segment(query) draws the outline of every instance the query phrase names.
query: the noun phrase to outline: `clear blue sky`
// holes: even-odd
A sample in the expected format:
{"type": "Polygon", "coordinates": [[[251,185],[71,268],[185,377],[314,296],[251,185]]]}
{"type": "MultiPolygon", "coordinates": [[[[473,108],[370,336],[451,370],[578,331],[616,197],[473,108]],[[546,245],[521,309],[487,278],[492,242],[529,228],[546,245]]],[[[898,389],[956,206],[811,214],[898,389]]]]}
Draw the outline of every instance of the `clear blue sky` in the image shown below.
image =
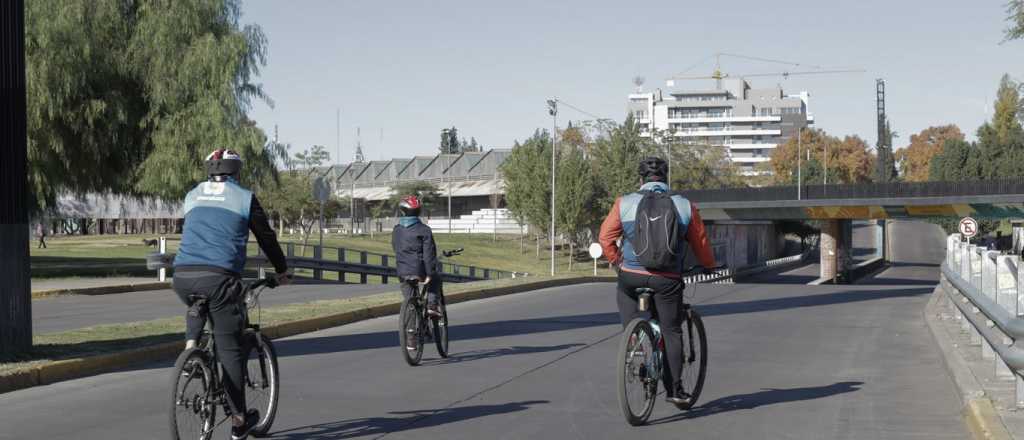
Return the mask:
{"type": "MultiPolygon", "coordinates": [[[[865,73],[756,79],[754,87],[781,84],[788,94],[807,89],[817,126],[835,135],[855,134],[875,144],[875,77],[887,80],[887,111],[898,134],[897,147],[907,143],[911,134],[931,125],[955,123],[971,137],[978,126],[991,115],[991,103],[1003,72],[1024,80],[1024,41],[1001,43],[1004,23],[1004,1],[915,0],[911,1],[734,1],[728,2],[654,1],[646,2],[559,0],[480,1],[403,1],[365,0],[289,2],[264,0],[243,2],[243,23],[259,23],[269,39],[269,59],[260,79],[276,106],[257,105],[251,115],[270,134],[277,123],[281,140],[301,149],[319,143],[336,156],[335,110],[341,107],[341,152],[344,163],[352,159],[356,127],[362,127],[364,151],[369,160],[436,153],[440,128],[454,125],[467,140],[471,135],[487,147],[504,147],[529,136],[536,128],[551,127],[544,100],[554,96],[597,115],[622,120],[633,76],[645,76],[648,88],[664,85],[664,79],[719,51],[825,66],[854,66],[869,70],[865,73]]],[[[723,59],[723,71],[741,73],[788,70],[783,66],[723,59]]],[[[589,117],[564,109],[559,123],[589,117]]],[[[711,73],[712,64],[705,64],[689,73],[711,73]]]]}

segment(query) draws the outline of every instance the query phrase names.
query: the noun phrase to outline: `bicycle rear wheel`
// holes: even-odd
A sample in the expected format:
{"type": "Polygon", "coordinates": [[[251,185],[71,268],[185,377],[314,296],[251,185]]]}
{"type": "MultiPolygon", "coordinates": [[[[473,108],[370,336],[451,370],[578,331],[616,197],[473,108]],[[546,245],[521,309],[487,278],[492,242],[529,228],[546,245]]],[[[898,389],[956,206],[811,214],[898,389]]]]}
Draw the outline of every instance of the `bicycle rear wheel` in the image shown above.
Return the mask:
{"type": "Polygon", "coordinates": [[[683,332],[683,361],[680,379],[683,390],[690,394],[689,402],[685,404],[676,404],[677,408],[685,410],[695,405],[702,391],[707,371],[707,343],[704,324],[697,310],[690,308],[688,313],[684,315],[683,332]]]}
{"type": "Polygon", "coordinates": [[[208,366],[205,354],[199,349],[188,349],[180,354],[175,364],[171,381],[172,398],[169,419],[172,440],[208,440],[212,437],[216,414],[216,405],[211,394],[214,387],[212,374],[208,366]]]}
{"type": "Polygon", "coordinates": [[[627,422],[631,425],[636,426],[645,423],[651,414],[657,394],[658,383],[662,378],[656,358],[658,352],[655,346],[653,330],[647,320],[636,318],[628,324],[624,332],[617,358],[617,383],[619,403],[627,422]]]}
{"type": "Polygon", "coordinates": [[[438,308],[441,314],[440,316],[432,319],[433,333],[434,338],[438,353],[443,359],[448,357],[449,340],[448,331],[448,320],[445,302],[443,296],[439,296],[438,301],[438,308]]]}
{"type": "Polygon", "coordinates": [[[423,331],[424,327],[421,322],[421,313],[419,309],[416,305],[412,297],[403,301],[400,316],[400,344],[404,359],[411,366],[418,365],[422,357],[423,351],[423,331]]]}
{"type": "Polygon", "coordinates": [[[273,424],[278,406],[280,386],[278,365],[276,351],[270,339],[261,333],[253,330],[247,330],[247,339],[250,345],[247,364],[245,386],[247,407],[259,410],[260,420],[250,433],[255,437],[261,437],[265,436],[273,424]]]}

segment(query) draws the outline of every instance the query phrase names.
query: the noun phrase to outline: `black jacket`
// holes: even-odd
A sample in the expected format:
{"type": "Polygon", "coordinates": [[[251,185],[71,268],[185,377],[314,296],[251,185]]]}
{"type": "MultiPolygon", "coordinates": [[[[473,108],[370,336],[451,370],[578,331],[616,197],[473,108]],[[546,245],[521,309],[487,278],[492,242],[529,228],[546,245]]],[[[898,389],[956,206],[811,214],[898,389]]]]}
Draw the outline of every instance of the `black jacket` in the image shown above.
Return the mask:
{"type": "Polygon", "coordinates": [[[418,222],[410,226],[395,225],[392,236],[392,246],[396,256],[397,273],[399,277],[413,276],[418,277],[436,277],[437,261],[436,245],[432,233],[431,228],[420,222],[418,222]]]}

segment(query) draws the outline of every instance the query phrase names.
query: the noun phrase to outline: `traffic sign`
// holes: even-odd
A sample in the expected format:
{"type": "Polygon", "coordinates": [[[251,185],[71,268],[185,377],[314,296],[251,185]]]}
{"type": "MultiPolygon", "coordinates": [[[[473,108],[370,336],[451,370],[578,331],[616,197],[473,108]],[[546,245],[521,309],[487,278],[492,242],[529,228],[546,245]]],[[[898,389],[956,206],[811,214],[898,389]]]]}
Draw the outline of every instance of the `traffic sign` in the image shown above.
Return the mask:
{"type": "Polygon", "coordinates": [[[326,181],[323,177],[318,177],[314,180],[312,189],[313,193],[313,197],[318,201],[322,203],[327,201],[330,196],[330,190],[329,186],[326,181]]]}
{"type": "Polygon", "coordinates": [[[961,219],[959,223],[959,231],[961,235],[967,238],[974,237],[978,232],[978,224],[976,220],[970,217],[966,217],[961,219]]]}

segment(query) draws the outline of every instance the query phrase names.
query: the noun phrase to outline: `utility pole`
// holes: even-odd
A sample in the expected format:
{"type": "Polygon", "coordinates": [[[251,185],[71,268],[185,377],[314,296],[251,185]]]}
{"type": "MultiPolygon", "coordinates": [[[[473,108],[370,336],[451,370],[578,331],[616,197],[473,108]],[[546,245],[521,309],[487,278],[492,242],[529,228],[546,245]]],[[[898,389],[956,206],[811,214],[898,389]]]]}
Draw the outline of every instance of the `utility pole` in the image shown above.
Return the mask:
{"type": "Polygon", "coordinates": [[[800,200],[802,199],[802,169],[801,165],[802,153],[802,142],[801,137],[802,131],[802,127],[800,127],[797,134],[798,142],[798,152],[797,156],[798,162],[798,174],[797,199],[800,200]]]}
{"type": "Polygon", "coordinates": [[[32,348],[32,312],[29,248],[27,161],[27,131],[24,5],[24,0],[0,1],[0,61],[0,122],[0,261],[4,261],[0,268],[0,353],[7,354],[24,353],[32,348]]]}
{"type": "Polygon", "coordinates": [[[555,276],[555,241],[556,187],[556,165],[557,137],[557,99],[547,100],[549,109],[549,113],[552,117],[553,127],[551,141],[551,206],[550,237],[550,247],[551,263],[550,267],[552,276],[555,276]]]}

